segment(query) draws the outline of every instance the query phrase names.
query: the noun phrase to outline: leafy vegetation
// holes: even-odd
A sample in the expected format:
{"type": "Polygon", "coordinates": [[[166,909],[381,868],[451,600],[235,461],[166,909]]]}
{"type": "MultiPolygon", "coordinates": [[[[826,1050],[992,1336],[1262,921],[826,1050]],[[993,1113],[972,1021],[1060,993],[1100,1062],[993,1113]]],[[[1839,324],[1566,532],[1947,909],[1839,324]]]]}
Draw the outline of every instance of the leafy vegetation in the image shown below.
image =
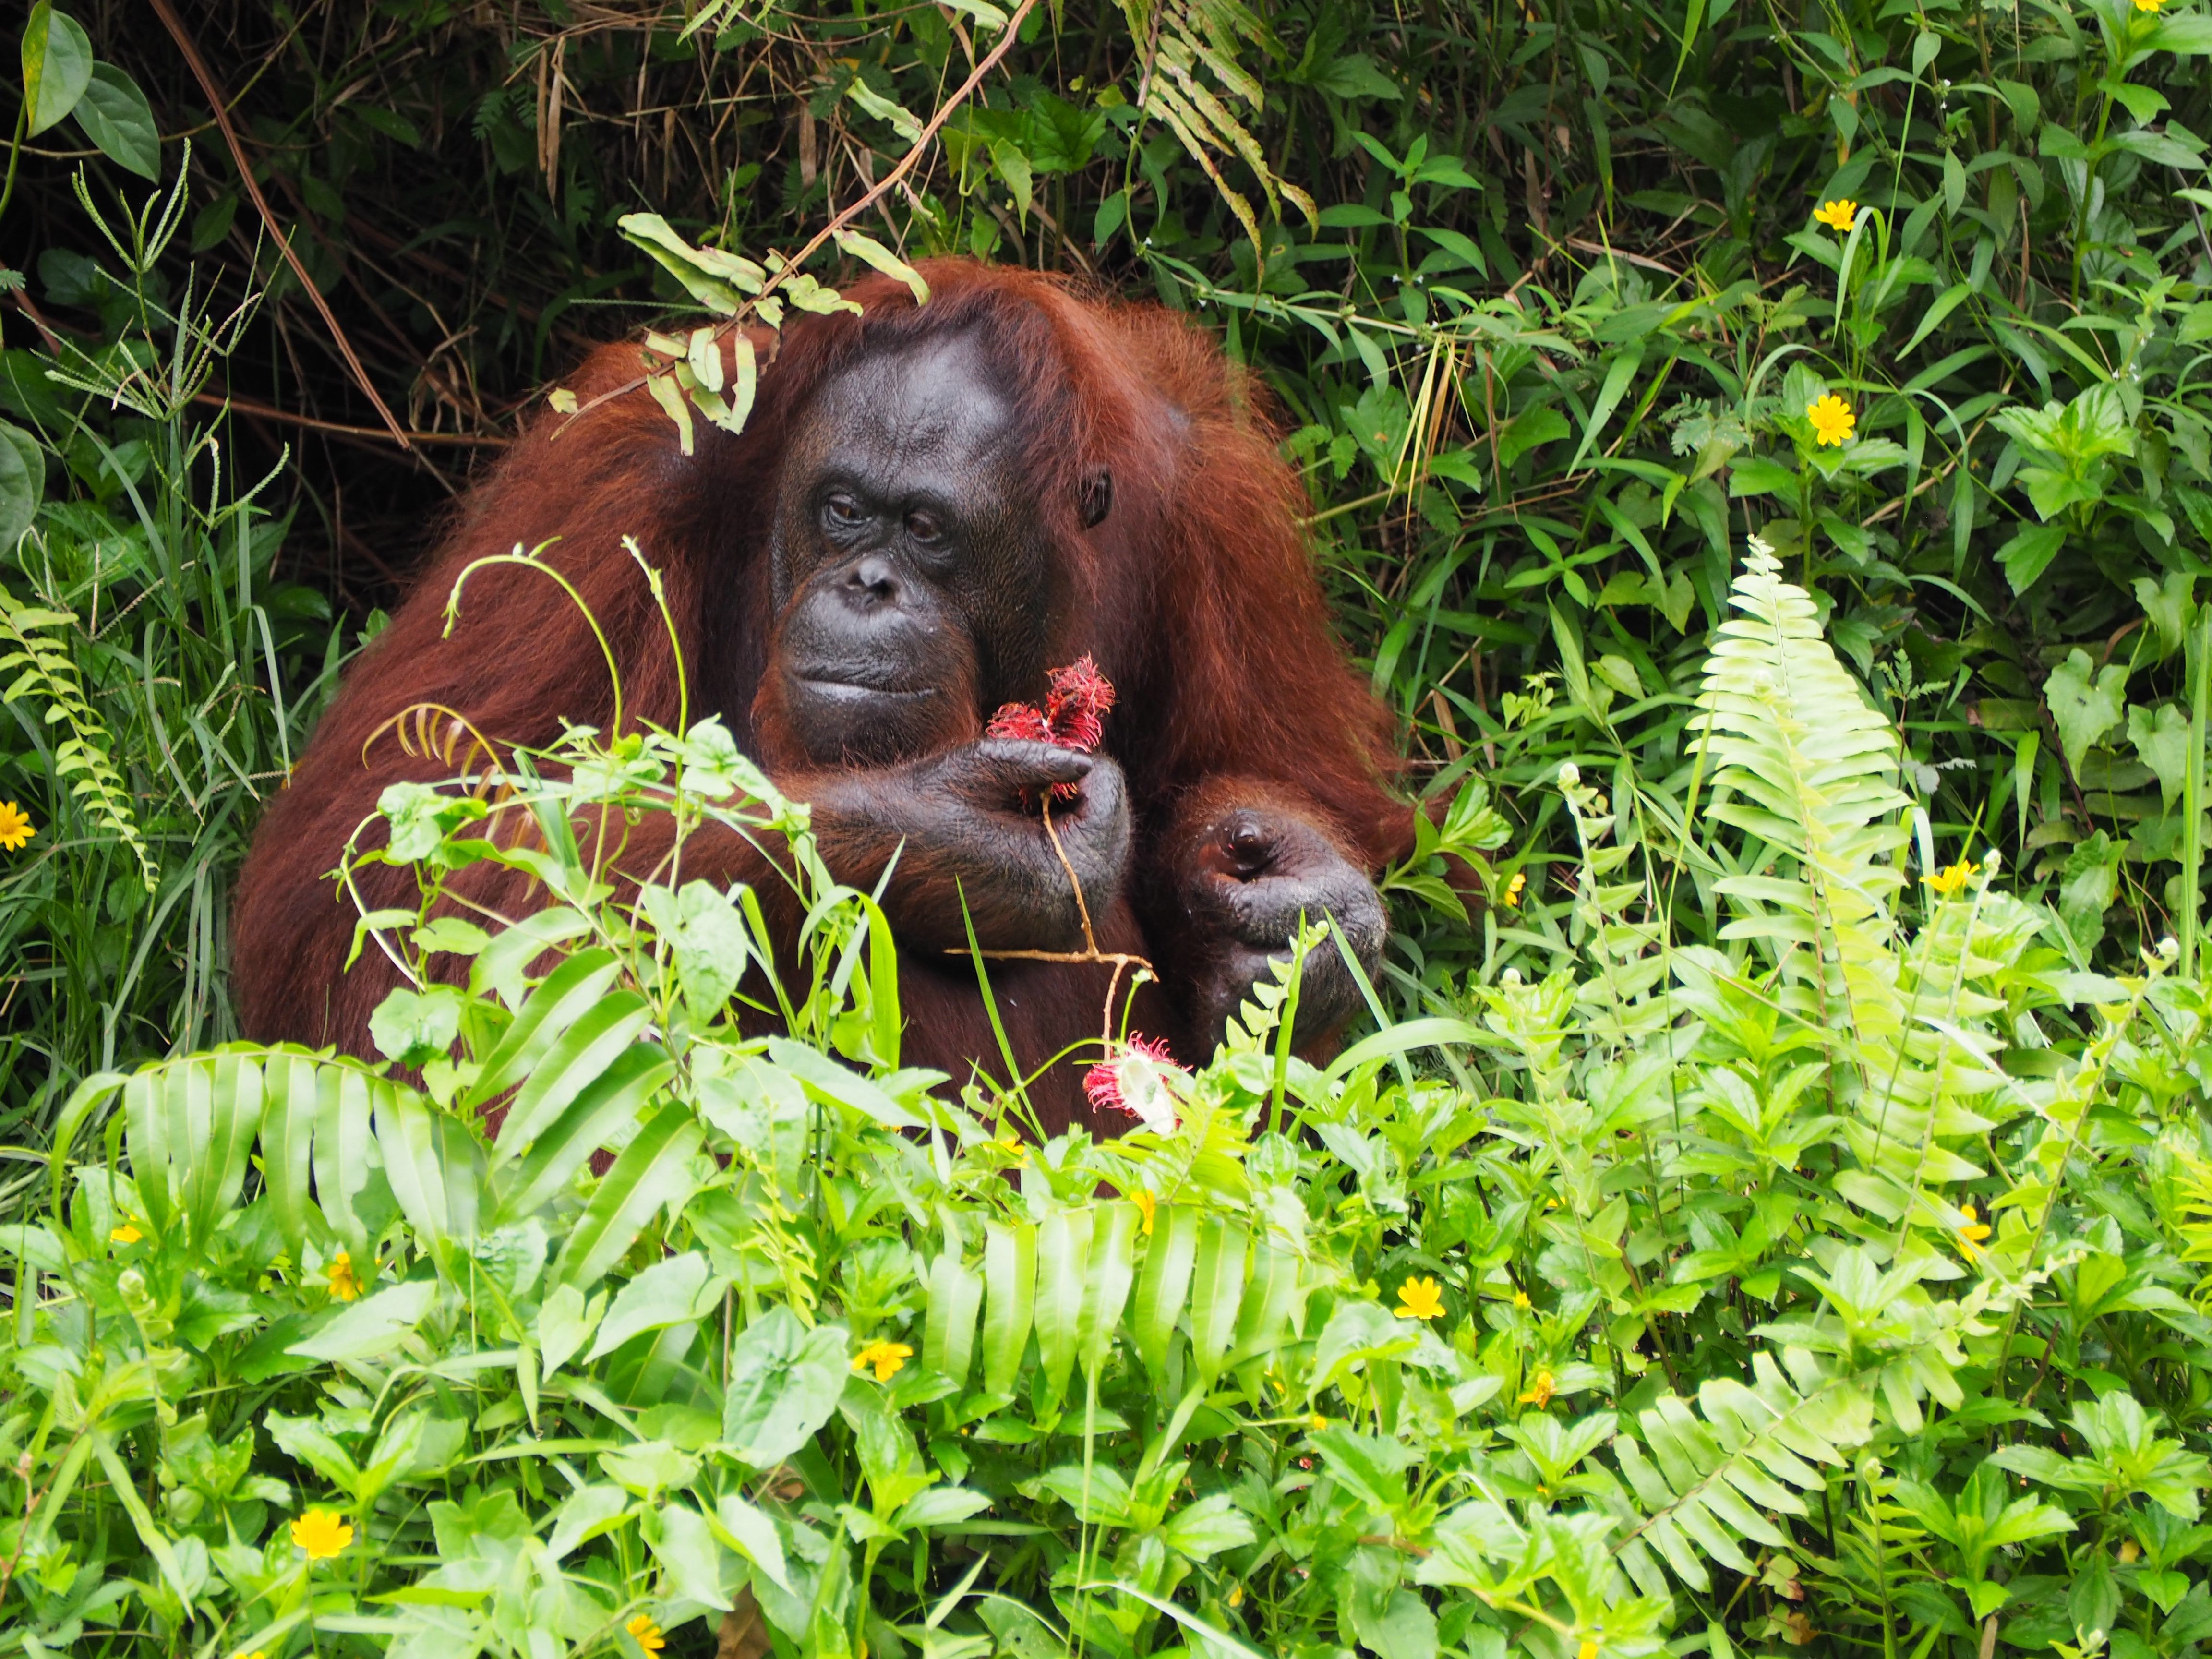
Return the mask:
{"type": "Polygon", "coordinates": [[[2212,1636],[2205,1083],[2204,757],[2212,700],[2210,18],[2184,1],[1431,5],[855,6],[832,17],[761,4],[215,9],[31,13],[0,220],[28,269],[1,274],[0,969],[7,1315],[0,1333],[0,1650],[174,1652],[1016,1654],[1689,1655],[2189,1655],[2212,1636]],[[494,845],[465,786],[386,802],[424,906],[365,926],[420,977],[379,1016],[384,1065],[227,1044],[225,890],[240,840],[438,501],[586,339],[654,322],[679,349],[697,314],[820,300],[852,268],[951,250],[1064,270],[1192,312],[1267,382],[1316,499],[1316,550],[1444,827],[1389,883],[1397,931],[1370,1030],[1324,1069],[1288,1054],[1270,986],[1204,1073],[1152,1074],[1177,1117],[1109,1144],[1024,1142],[1014,1079],[945,1097],[898,1062],[898,991],[880,915],[818,866],[805,825],[719,732],[579,735],[516,783],[545,849],[494,845]],[[744,898],[684,887],[616,904],[568,823],[579,799],[739,823],[818,906],[808,952],[772,989],[776,1037],[740,1038],[729,994],[765,951],[744,898]],[[446,873],[468,857],[534,859],[552,908],[510,933],[428,915],[446,873]],[[1468,915],[1443,879],[1443,847],[1474,852],[1488,902],[1468,915]]]}

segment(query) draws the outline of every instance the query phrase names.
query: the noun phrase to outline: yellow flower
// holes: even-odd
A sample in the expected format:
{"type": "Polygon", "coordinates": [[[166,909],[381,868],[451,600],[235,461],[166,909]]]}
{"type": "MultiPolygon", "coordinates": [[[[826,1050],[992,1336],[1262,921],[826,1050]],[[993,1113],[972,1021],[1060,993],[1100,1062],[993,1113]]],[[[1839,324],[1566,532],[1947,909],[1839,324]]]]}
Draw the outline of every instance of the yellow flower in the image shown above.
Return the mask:
{"type": "Polygon", "coordinates": [[[1814,217],[1820,222],[1829,227],[1840,234],[1848,234],[1854,227],[1858,204],[1848,198],[1841,198],[1827,202],[1816,210],[1814,217]]]}
{"type": "Polygon", "coordinates": [[[1400,1304],[1395,1313],[1398,1318],[1426,1321],[1440,1317],[1444,1310],[1439,1285],[1435,1279],[1413,1277],[1403,1282],[1399,1291],[1400,1304]]]}
{"type": "Polygon", "coordinates": [[[36,834],[35,828],[29,817],[14,801],[0,802],[0,848],[10,851],[17,850],[36,834]]]}
{"type": "Polygon", "coordinates": [[[1139,1188],[1128,1194],[1140,1212],[1142,1234],[1151,1236],[1154,1230],[1157,1203],[1155,1196],[1150,1191],[1139,1188]]]}
{"type": "Polygon", "coordinates": [[[1025,1152],[1024,1144],[1018,1136],[1008,1135],[994,1144],[1009,1153],[1017,1163],[1024,1158],[1025,1152]]]}
{"type": "Polygon", "coordinates": [[[1244,1594],[1242,1583],[1231,1585],[1227,1599],[1227,1605],[1233,1609],[1240,1606],[1244,1599],[1244,1594]]]}
{"type": "Polygon", "coordinates": [[[1830,392],[1808,405],[1806,412],[1814,425],[1818,444],[1822,447],[1840,447],[1852,437],[1856,417],[1849,404],[1839,396],[1830,392]]]}
{"type": "Polygon", "coordinates": [[[138,1243],[144,1235],[134,1225],[126,1221],[124,1224],[118,1225],[112,1229],[110,1237],[112,1242],[126,1245],[138,1243]]]}
{"type": "Polygon", "coordinates": [[[2132,0],[2135,9],[2144,13],[2156,13],[2160,9],[2164,0],[2132,0]]]}
{"type": "Polygon", "coordinates": [[[1547,1370],[1540,1370],[1535,1375],[1528,1389],[1519,1395],[1520,1403],[1534,1405],[1540,1409],[1547,1406],[1556,1391],[1556,1382],[1553,1374],[1547,1370]]]}
{"type": "Polygon", "coordinates": [[[335,1299],[348,1302],[356,1299],[362,1292],[362,1283],[353,1267],[349,1251],[338,1251],[326,1269],[326,1278],[330,1293],[335,1299]]]}
{"type": "Polygon", "coordinates": [[[1503,903],[1509,908],[1519,908],[1526,883],[1525,872],[1516,872],[1511,878],[1503,895],[1503,903]]]}
{"type": "Polygon", "coordinates": [[[649,1616],[641,1613],[629,1620],[624,1629],[647,1653],[657,1653],[665,1648],[666,1643],[659,1627],[649,1616]]]}
{"type": "Polygon", "coordinates": [[[1971,1243],[1978,1243],[1990,1236],[1991,1227],[1980,1222],[1975,1206],[1970,1202],[1960,1206],[1965,1223],[1957,1230],[1965,1239],[1971,1243]]]}
{"type": "Polygon", "coordinates": [[[1308,1420],[1308,1425],[1311,1432],[1317,1433],[1323,1431],[1328,1427],[1328,1420],[1325,1415],[1316,1412],[1310,1415],[1308,1420]]]}
{"type": "Polygon", "coordinates": [[[2119,1562],[2124,1565],[2132,1564],[2141,1558],[2141,1547],[2135,1540],[2127,1540],[2121,1543],[2118,1553],[2119,1562]]]}
{"type": "Polygon", "coordinates": [[[1529,1309],[1532,1305],[1530,1299],[1525,1291],[1516,1290],[1512,1298],[1512,1305],[1518,1309],[1529,1309]]]}
{"type": "Polygon", "coordinates": [[[242,1650],[234,1656],[234,1659],[268,1659],[266,1650],[256,1650],[250,1652],[242,1650]]]}
{"type": "Polygon", "coordinates": [[[1577,1654],[1577,1659],[1599,1659],[1600,1647],[1596,1642],[1586,1639],[1580,1645],[1577,1654]]]}
{"type": "Polygon", "coordinates": [[[291,1541],[306,1553],[310,1562],[333,1558],[347,1548],[353,1540],[353,1528],[343,1522],[337,1513],[313,1508],[290,1524],[291,1541]]]}
{"type": "Polygon", "coordinates": [[[903,1365],[915,1352],[908,1345],[879,1340],[861,1349],[854,1362],[854,1369],[860,1370],[873,1366],[878,1382],[887,1382],[903,1365]]]}
{"type": "Polygon", "coordinates": [[[1923,882],[1931,887],[1938,896],[1947,897],[1960,890],[1973,878],[1980,873],[1980,866],[1963,858],[1956,863],[1934,874],[1922,878],[1923,882]]]}

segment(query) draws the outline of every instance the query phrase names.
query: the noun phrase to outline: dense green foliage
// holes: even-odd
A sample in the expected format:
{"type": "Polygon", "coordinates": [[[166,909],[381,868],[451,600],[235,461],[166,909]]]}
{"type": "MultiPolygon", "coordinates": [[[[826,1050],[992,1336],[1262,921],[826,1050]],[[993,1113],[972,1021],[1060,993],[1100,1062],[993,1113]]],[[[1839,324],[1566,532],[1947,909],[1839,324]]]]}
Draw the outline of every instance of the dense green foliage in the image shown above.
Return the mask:
{"type": "MultiPolygon", "coordinates": [[[[0,222],[28,270],[0,274],[0,793],[33,828],[0,858],[0,1096],[11,1300],[0,1348],[0,1651],[629,1653],[648,1620],[678,1651],[764,1640],[785,1653],[1608,1655],[1768,1652],[2190,1654],[2212,1636],[2212,1390],[2202,902],[2212,657],[2212,21],[2201,3],[1627,3],[1053,7],[856,5],[836,17],[763,6],[390,4],[164,10],[194,52],[136,8],[32,14],[0,222]],[[939,112],[914,168],[806,267],[834,284],[848,253],[966,252],[1079,273],[1194,313],[1265,380],[1316,499],[1315,540],[1350,643],[1403,722],[1413,786],[1448,799],[1494,902],[1467,918],[1423,861],[1392,874],[1396,933],[1371,1035],[1322,1072],[1286,1054],[1271,989],[1212,1067],[1167,1088],[1180,1122],[1113,1144],[1021,1145],[1018,1097],[981,1086],[949,1103],[897,1065],[897,994],[878,915],[813,863],[803,822],[708,728],[572,748],[536,781],[553,911],[512,937],[386,915],[366,945],[468,981],[398,997],[378,1023],[390,1065],[207,1046],[227,1039],[225,890],[242,836],[437,498],[587,339],[726,304],[687,250],[793,255],[897,166],[939,112]],[[741,819],[824,902],[804,975],[775,989],[784,1037],[740,1041],[726,1004],[759,941],[746,910],[695,888],[617,903],[562,826],[574,796],[741,819]],[[521,1086],[495,1132],[476,1105],[521,1086]]],[[[389,803],[428,896],[470,843],[471,795],[389,803]]]]}

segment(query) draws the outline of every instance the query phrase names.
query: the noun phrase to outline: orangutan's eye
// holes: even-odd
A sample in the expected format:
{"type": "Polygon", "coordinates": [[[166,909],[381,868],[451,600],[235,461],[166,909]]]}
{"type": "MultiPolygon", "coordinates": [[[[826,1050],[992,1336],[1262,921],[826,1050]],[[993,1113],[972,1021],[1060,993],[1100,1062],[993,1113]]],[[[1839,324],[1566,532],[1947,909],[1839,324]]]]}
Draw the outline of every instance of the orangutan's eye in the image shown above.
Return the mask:
{"type": "Polygon", "coordinates": [[[923,544],[933,544],[941,539],[944,533],[942,523],[935,514],[927,511],[910,512],[906,520],[906,531],[915,541],[923,544]]]}
{"type": "Polygon", "coordinates": [[[824,503],[824,514],[830,523],[836,527],[848,529],[857,526],[866,520],[866,514],[856,500],[849,495],[841,492],[830,495],[824,503]]]}

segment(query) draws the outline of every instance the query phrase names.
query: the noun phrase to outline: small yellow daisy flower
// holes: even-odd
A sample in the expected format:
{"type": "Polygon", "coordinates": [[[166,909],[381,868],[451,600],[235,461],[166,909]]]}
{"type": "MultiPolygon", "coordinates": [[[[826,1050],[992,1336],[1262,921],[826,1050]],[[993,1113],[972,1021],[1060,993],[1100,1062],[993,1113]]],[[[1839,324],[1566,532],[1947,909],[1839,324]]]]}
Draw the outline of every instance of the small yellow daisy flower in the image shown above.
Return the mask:
{"type": "Polygon", "coordinates": [[[1964,1222],[1957,1230],[1964,1238],[1971,1243],[1978,1243],[1990,1237],[1991,1228],[1980,1221],[1975,1207],[1970,1201],[1960,1206],[1964,1222]]]}
{"type": "Polygon", "coordinates": [[[1436,1279],[1414,1277],[1405,1280],[1399,1291],[1399,1305],[1395,1311],[1398,1318],[1426,1321],[1440,1318],[1444,1310],[1439,1285],[1436,1279]]]}
{"type": "Polygon", "coordinates": [[[880,1340],[865,1346],[854,1358],[854,1367],[856,1370],[873,1366],[878,1382],[886,1382],[902,1369],[915,1352],[908,1345],[880,1340]]]}
{"type": "Polygon", "coordinates": [[[112,1242],[127,1245],[139,1242],[144,1236],[137,1226],[126,1222],[112,1229],[110,1236],[112,1242]]]}
{"type": "Polygon", "coordinates": [[[1531,1300],[1525,1291],[1516,1290],[1512,1297],[1512,1305],[1517,1309],[1528,1310],[1532,1306],[1531,1300]]]}
{"type": "Polygon", "coordinates": [[[255,1650],[251,1652],[241,1650],[234,1656],[234,1659],[269,1659],[265,1650],[255,1650]]]}
{"type": "Polygon", "coordinates": [[[1600,1646],[1595,1641],[1585,1639],[1580,1645],[1577,1653],[1577,1659],[1599,1659],[1600,1652],[1600,1646]]]}
{"type": "Polygon", "coordinates": [[[12,852],[18,849],[36,834],[35,827],[27,815],[20,809],[16,803],[12,801],[0,802],[0,848],[12,852]]]}
{"type": "Polygon", "coordinates": [[[641,1613],[628,1621],[625,1629],[641,1648],[649,1654],[660,1652],[667,1645],[659,1626],[648,1616],[641,1613]]]}
{"type": "Polygon", "coordinates": [[[1546,1407],[1557,1391],[1554,1376],[1547,1370],[1540,1370],[1532,1380],[1530,1388],[1519,1395],[1520,1403],[1534,1405],[1540,1409],[1546,1407]]]}
{"type": "Polygon", "coordinates": [[[1018,1136],[1009,1135],[994,1143],[1008,1153],[1015,1161],[1019,1162],[1025,1157],[1025,1146],[1018,1136]]]}
{"type": "Polygon", "coordinates": [[[1814,216],[1818,222],[1832,228],[1840,234],[1847,234],[1854,227],[1858,204],[1850,198],[1839,198],[1824,204],[1815,210],[1814,216]]]}
{"type": "Polygon", "coordinates": [[[1509,882],[1503,896],[1503,903],[1509,908],[1519,908],[1526,883],[1525,872],[1516,872],[1509,882]]]}
{"type": "Polygon", "coordinates": [[[1157,1206],[1156,1196],[1149,1191],[1140,1188],[1129,1193],[1129,1199],[1138,1206],[1141,1218],[1141,1232],[1149,1237],[1154,1231],[1157,1206]]]}
{"type": "Polygon", "coordinates": [[[1846,401],[1836,394],[1828,393],[1808,405],[1806,412],[1814,428],[1818,444],[1822,447],[1840,447],[1852,437],[1855,425],[1855,415],[1846,401]]]}
{"type": "Polygon", "coordinates": [[[1938,896],[1948,897],[1961,890],[1972,878],[1979,874],[1981,866],[1967,860],[1962,859],[1954,865],[1923,878],[1923,884],[1929,885],[1938,896]]]}
{"type": "Polygon", "coordinates": [[[2160,9],[2164,0],[2133,0],[2134,6],[2136,10],[2146,13],[2157,13],[2160,9]]]}
{"type": "Polygon", "coordinates": [[[1240,1583],[1232,1585],[1226,1598],[1227,1605],[1232,1609],[1240,1607],[1244,1598],[1243,1586],[1240,1583]]]}
{"type": "Polygon", "coordinates": [[[1308,1420],[1308,1425],[1310,1431],[1314,1433],[1322,1432],[1328,1427],[1328,1419],[1323,1413],[1315,1413],[1310,1415],[1308,1420]]]}
{"type": "Polygon", "coordinates": [[[352,1527],[343,1522],[337,1512],[313,1508],[290,1524],[291,1541],[306,1553],[310,1562],[333,1558],[349,1547],[355,1534],[352,1527]]]}
{"type": "Polygon", "coordinates": [[[325,1270],[329,1291],[334,1299],[348,1302],[356,1299],[362,1292],[362,1283],[352,1264],[349,1251],[339,1250],[325,1270]]]}

